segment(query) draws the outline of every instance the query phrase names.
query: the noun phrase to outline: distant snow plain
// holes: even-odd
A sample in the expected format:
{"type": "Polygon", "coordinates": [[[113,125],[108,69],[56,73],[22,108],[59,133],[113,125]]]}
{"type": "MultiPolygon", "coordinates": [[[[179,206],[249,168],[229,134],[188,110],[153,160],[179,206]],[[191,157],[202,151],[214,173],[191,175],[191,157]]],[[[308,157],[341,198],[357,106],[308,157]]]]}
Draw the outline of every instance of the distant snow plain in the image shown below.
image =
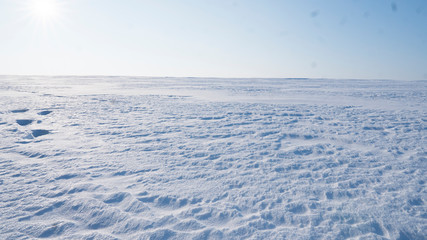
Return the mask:
{"type": "Polygon", "coordinates": [[[427,81],[339,80],[317,79],[225,79],[191,78],[87,77],[0,76],[0,239],[56,238],[61,239],[400,239],[427,239],[426,182],[427,158],[427,81]]]}

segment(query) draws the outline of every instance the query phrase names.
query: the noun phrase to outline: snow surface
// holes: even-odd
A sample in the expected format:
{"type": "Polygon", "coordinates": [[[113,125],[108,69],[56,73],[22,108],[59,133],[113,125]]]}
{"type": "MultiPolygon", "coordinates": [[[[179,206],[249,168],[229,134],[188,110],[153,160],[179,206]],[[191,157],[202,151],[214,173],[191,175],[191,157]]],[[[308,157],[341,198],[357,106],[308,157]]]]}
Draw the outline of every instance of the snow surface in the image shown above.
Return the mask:
{"type": "Polygon", "coordinates": [[[63,239],[401,239],[427,239],[426,189],[427,147],[427,81],[385,81],[289,79],[226,79],[103,77],[43,77],[1,76],[0,81],[0,239],[58,238],[63,239]]]}

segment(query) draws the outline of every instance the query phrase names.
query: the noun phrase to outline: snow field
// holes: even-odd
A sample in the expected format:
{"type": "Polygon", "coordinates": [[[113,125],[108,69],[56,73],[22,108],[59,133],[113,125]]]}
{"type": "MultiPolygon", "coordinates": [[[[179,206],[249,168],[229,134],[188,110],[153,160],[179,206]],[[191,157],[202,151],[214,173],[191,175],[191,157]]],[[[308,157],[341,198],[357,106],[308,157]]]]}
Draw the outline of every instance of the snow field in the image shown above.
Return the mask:
{"type": "Polygon", "coordinates": [[[0,92],[0,234],[1,239],[56,238],[69,239],[423,239],[427,236],[426,191],[426,82],[344,81],[323,80],[225,79],[142,79],[105,77],[93,78],[76,77],[72,79],[56,77],[1,77],[0,92]]]}

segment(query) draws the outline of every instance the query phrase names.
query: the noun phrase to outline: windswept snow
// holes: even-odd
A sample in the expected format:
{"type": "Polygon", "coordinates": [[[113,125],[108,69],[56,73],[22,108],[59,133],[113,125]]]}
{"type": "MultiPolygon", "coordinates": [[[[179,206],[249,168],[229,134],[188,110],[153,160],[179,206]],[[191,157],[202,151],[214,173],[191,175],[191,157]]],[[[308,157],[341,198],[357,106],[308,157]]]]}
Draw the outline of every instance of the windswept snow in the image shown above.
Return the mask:
{"type": "Polygon", "coordinates": [[[398,239],[425,239],[427,235],[426,181],[427,159],[427,82],[293,79],[223,79],[100,77],[26,77],[2,76],[0,82],[0,239],[62,238],[67,239],[398,239]]]}

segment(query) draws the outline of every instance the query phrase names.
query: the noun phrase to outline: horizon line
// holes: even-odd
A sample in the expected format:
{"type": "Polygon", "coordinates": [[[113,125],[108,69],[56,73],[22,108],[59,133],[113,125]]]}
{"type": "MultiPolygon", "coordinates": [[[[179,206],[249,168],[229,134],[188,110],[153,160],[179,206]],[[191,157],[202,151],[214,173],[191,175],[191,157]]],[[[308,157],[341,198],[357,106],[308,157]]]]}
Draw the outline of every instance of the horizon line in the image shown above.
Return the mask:
{"type": "Polygon", "coordinates": [[[0,74],[0,77],[14,76],[33,77],[122,77],[145,78],[177,78],[200,79],[236,79],[234,80],[241,79],[270,79],[281,80],[279,79],[288,80],[346,80],[379,81],[427,81],[427,79],[414,79],[410,80],[398,79],[376,78],[342,78],[330,77],[332,78],[326,77],[226,77],[220,76],[222,77],[204,76],[155,76],[133,75],[119,75],[113,74],[115,75],[105,74],[90,74],[86,75],[72,74],[0,74]]]}

